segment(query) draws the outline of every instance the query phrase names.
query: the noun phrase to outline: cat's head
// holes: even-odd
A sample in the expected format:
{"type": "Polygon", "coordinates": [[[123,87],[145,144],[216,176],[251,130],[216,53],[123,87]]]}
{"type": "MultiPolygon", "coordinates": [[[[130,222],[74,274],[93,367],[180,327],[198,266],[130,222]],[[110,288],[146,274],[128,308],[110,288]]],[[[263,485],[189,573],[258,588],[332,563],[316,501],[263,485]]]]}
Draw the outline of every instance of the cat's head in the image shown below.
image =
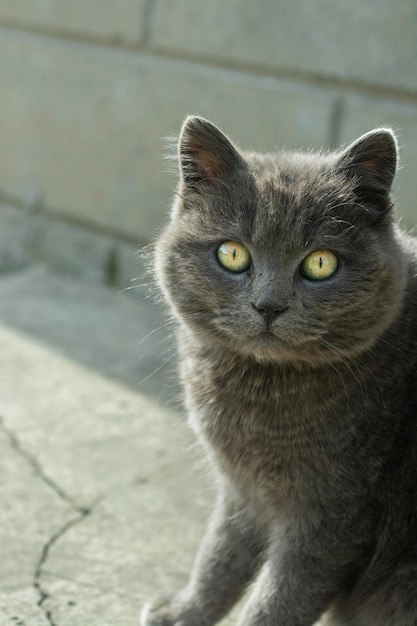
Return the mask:
{"type": "Polygon", "coordinates": [[[315,363],[340,360],[366,350],[392,321],[398,309],[404,287],[405,271],[391,214],[392,202],[390,191],[397,164],[397,146],[394,134],[388,129],[378,129],[364,135],[343,150],[331,153],[284,152],[272,154],[260,154],[241,151],[214,125],[202,118],[189,117],[183,125],[179,141],[180,183],[170,222],[157,242],[155,259],[159,281],[176,317],[201,341],[218,348],[253,357],[258,361],[281,362],[295,361],[315,363]]]}

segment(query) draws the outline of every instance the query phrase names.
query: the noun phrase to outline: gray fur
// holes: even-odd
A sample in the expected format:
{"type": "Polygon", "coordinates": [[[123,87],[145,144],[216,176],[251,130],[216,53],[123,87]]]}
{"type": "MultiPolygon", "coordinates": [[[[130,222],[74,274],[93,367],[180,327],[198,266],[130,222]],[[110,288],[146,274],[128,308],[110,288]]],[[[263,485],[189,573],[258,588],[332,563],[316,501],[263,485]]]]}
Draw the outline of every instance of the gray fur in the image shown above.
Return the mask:
{"type": "Polygon", "coordinates": [[[142,619],[145,626],[208,626],[220,620],[254,580],[240,623],[246,626],[310,626],[326,612],[330,623],[341,626],[417,626],[417,248],[415,242],[399,229],[393,218],[390,190],[396,167],[398,145],[390,129],[375,129],[338,153],[297,153],[259,154],[242,152],[210,122],[194,117],[186,119],[179,139],[180,185],[171,220],[154,247],[158,281],[177,321],[181,376],[189,421],[210,460],[218,487],[218,501],[186,587],[171,599],[149,604],[142,619]],[[298,269],[305,256],[318,249],[330,249],[340,257],[337,274],[321,282],[309,282],[298,269]],[[253,263],[249,271],[236,275],[219,266],[214,252],[224,240],[238,240],[251,252],[253,263]],[[267,323],[252,304],[260,299],[281,313],[267,323]]]}

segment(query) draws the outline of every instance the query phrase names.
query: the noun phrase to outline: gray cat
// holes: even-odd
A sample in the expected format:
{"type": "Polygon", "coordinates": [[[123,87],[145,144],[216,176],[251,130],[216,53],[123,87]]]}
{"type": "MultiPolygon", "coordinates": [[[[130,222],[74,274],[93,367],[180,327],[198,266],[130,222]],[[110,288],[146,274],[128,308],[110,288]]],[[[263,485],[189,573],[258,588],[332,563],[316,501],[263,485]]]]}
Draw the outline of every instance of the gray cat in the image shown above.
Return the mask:
{"type": "Polygon", "coordinates": [[[330,624],[349,626],[417,626],[417,243],[400,230],[393,219],[390,192],[398,161],[395,134],[383,128],[369,132],[340,152],[259,154],[240,151],[218,128],[200,117],[186,119],[179,139],[180,186],[172,217],[155,248],[156,272],[165,297],[177,322],[181,376],[190,422],[211,463],[218,488],[217,503],[186,587],[171,599],[153,602],[142,611],[143,626],[209,626],[222,619],[253,581],[239,624],[246,626],[311,626],[325,613],[330,624]]]}

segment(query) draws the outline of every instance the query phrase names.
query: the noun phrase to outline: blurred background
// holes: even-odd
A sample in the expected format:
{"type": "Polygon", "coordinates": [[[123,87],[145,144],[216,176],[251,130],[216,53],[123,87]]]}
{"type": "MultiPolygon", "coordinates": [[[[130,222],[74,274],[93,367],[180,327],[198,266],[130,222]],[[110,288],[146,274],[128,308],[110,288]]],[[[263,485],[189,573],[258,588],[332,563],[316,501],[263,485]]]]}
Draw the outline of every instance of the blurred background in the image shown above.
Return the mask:
{"type": "Polygon", "coordinates": [[[417,0],[350,0],[264,0],[258,3],[247,0],[178,0],[170,2],[160,0],[0,0],[0,192],[3,206],[0,212],[0,267],[5,270],[41,261],[57,269],[96,282],[124,286],[139,273],[134,249],[148,242],[166,218],[176,179],[166,173],[164,138],[177,135],[185,114],[194,113],[209,117],[242,146],[259,149],[337,146],[376,126],[387,124],[397,130],[402,150],[402,168],[397,179],[398,210],[406,226],[413,227],[417,217],[417,0]]]}

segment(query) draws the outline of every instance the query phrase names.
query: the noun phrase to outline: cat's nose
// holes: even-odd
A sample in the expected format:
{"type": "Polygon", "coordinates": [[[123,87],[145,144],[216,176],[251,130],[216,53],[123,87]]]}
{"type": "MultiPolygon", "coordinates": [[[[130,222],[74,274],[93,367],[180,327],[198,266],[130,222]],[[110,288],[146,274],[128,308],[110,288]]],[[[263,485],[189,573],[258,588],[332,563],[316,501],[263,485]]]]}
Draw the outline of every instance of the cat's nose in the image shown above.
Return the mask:
{"type": "Polygon", "coordinates": [[[276,318],[287,310],[289,306],[280,305],[274,302],[264,301],[251,302],[253,308],[263,317],[268,325],[276,318]]]}

